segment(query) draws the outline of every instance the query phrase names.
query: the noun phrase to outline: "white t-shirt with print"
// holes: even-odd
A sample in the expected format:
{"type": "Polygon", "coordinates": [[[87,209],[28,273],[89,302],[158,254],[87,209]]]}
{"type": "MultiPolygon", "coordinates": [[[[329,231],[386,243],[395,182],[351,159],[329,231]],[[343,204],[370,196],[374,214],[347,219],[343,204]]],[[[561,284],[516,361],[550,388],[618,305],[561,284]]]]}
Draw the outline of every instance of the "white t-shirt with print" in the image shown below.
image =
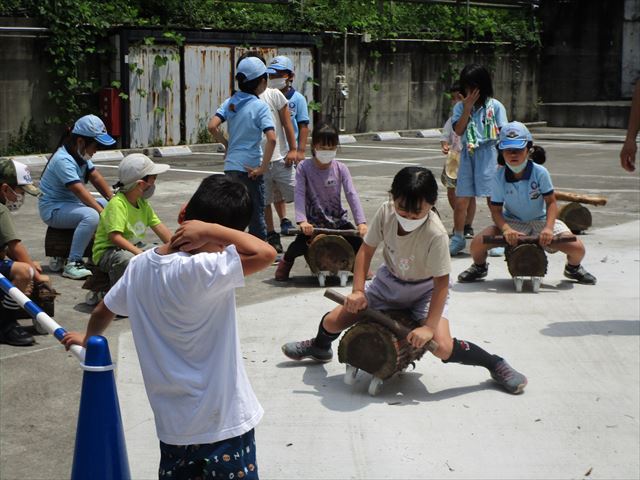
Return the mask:
{"type": "Polygon", "coordinates": [[[427,219],[419,228],[403,236],[398,235],[398,223],[392,201],[387,201],[377,211],[364,238],[364,243],[376,248],[380,243],[384,243],[383,256],[385,264],[391,273],[402,281],[416,281],[449,274],[451,270],[448,234],[436,212],[430,211],[427,219]]]}
{"type": "MultiPolygon", "coordinates": [[[[289,103],[283,93],[279,90],[274,88],[268,88],[258,97],[267,104],[271,112],[275,126],[276,140],[276,146],[271,161],[278,161],[283,159],[288,154],[288,144],[279,115],[279,111],[289,103]]],[[[267,139],[263,136],[263,149],[267,139]]]]}
{"type": "Polygon", "coordinates": [[[122,278],[113,286],[104,299],[105,306],[114,313],[129,316],[147,394],[154,413],[158,438],[167,444],[180,445],[211,443],[242,435],[256,426],[264,412],[253,391],[245,371],[241,355],[236,320],[235,289],[244,286],[244,277],[240,258],[234,246],[230,246],[220,253],[202,253],[191,255],[183,252],[160,256],[154,249],[135,256],[130,262],[122,278]]]}

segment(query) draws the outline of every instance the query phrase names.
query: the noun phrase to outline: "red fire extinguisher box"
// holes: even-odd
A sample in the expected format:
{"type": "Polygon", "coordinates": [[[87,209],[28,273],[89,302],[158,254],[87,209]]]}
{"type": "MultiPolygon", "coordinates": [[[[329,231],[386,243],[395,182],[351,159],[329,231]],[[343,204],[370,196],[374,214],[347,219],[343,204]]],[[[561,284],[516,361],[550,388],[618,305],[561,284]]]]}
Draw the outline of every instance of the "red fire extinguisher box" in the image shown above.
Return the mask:
{"type": "Polygon", "coordinates": [[[105,124],[108,133],[112,136],[117,137],[121,136],[121,100],[119,96],[119,90],[111,87],[105,87],[100,90],[99,97],[100,106],[99,107],[101,116],[105,124]]]}

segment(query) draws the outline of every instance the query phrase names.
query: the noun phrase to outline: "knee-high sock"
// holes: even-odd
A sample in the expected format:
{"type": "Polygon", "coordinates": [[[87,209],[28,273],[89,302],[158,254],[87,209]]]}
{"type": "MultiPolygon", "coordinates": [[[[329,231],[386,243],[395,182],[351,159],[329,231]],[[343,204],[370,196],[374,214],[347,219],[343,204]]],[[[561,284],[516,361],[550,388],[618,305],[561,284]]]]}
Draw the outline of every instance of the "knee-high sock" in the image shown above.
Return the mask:
{"type": "Polygon", "coordinates": [[[503,358],[489,353],[480,347],[470,342],[453,338],[453,350],[451,355],[447,360],[443,360],[444,363],[460,363],[465,365],[482,366],[490,370],[494,369],[496,365],[503,358]]]}

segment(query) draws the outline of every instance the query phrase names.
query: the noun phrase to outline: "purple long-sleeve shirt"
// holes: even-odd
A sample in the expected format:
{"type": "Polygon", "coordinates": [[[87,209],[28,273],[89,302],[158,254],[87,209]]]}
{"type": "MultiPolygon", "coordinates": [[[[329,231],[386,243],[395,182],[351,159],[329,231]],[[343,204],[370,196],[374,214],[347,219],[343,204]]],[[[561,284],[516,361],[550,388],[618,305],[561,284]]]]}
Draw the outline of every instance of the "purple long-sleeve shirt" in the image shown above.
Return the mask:
{"type": "Polygon", "coordinates": [[[348,215],[341,202],[341,188],[343,189],[356,225],[366,222],[365,216],[348,168],[340,162],[333,160],[329,168],[323,170],[317,167],[313,159],[307,159],[298,165],[296,173],[295,199],[295,221],[298,223],[306,221],[319,228],[339,228],[348,223],[348,215]]]}

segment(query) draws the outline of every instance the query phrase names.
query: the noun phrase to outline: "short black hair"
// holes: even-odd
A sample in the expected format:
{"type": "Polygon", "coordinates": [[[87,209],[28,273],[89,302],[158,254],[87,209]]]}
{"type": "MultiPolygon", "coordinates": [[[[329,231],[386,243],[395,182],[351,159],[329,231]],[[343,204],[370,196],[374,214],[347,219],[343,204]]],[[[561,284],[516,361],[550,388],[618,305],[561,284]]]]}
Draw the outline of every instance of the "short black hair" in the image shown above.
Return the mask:
{"type": "Polygon", "coordinates": [[[391,188],[389,192],[394,200],[401,200],[400,205],[404,210],[415,213],[419,213],[423,199],[432,206],[437,202],[438,190],[437,183],[433,174],[428,168],[414,166],[401,169],[394,177],[391,188]]]}
{"type": "Polygon", "coordinates": [[[205,178],[189,201],[185,209],[184,220],[198,220],[210,223],[216,223],[234,229],[243,231],[249,224],[252,212],[252,202],[247,187],[243,184],[221,174],[214,174],[205,178]]]}
{"type": "Polygon", "coordinates": [[[312,148],[314,145],[333,146],[337,147],[339,144],[339,137],[337,129],[330,123],[324,121],[314,127],[312,134],[312,148]]]}
{"type": "Polygon", "coordinates": [[[455,81],[450,87],[449,89],[449,93],[464,93],[463,89],[462,89],[459,81],[455,81]]]}
{"type": "Polygon", "coordinates": [[[493,88],[490,74],[484,66],[477,64],[471,64],[464,67],[460,74],[459,83],[463,93],[467,93],[474,88],[478,88],[480,93],[480,101],[484,104],[489,97],[493,97],[493,88]]]}

